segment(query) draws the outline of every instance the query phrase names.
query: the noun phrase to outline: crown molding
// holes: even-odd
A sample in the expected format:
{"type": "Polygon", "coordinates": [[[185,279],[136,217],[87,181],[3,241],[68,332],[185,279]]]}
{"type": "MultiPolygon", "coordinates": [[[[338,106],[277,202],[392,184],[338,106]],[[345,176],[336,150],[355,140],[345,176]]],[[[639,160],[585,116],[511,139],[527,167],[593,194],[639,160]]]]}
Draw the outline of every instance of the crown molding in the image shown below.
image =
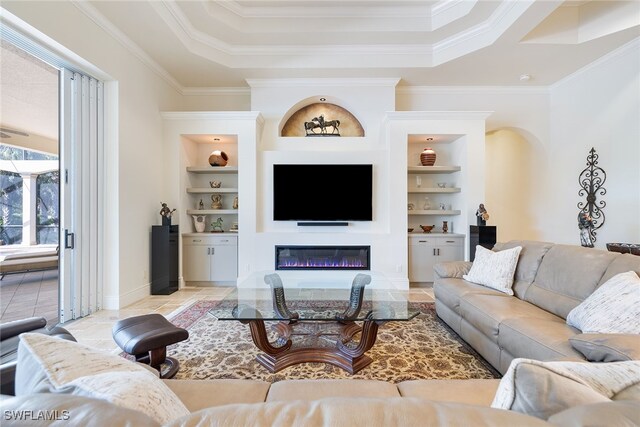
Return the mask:
{"type": "Polygon", "coordinates": [[[426,120],[486,120],[494,111],[392,111],[386,113],[386,120],[390,121],[409,120],[415,121],[426,120]]]}
{"type": "Polygon", "coordinates": [[[183,87],[182,91],[182,95],[187,96],[200,96],[233,95],[250,95],[251,91],[249,87],[183,87]]]}
{"type": "Polygon", "coordinates": [[[246,79],[247,84],[252,88],[266,88],[301,87],[392,87],[396,87],[400,80],[400,78],[309,78],[292,78],[290,79],[246,79]]]}
{"type": "Polygon", "coordinates": [[[396,91],[397,94],[406,95],[442,94],[546,94],[550,94],[550,88],[547,86],[523,87],[519,86],[399,86],[396,91]]]}
{"type": "Polygon", "coordinates": [[[573,73],[554,83],[549,87],[552,91],[563,85],[579,77],[592,69],[611,61],[629,54],[634,54],[640,57],[640,37],[638,37],[610,52],[583,67],[573,73]]]}
{"type": "Polygon", "coordinates": [[[161,118],[168,120],[223,120],[227,121],[236,120],[250,120],[260,124],[264,123],[264,119],[261,113],[257,111],[169,111],[167,112],[160,112],[161,118]]]}
{"type": "Polygon", "coordinates": [[[166,70],[154,60],[141,48],[114,25],[92,5],[88,1],[71,0],[72,4],[88,17],[92,21],[106,32],[122,45],[130,52],[153,71],[173,88],[182,94],[183,86],[166,70]]]}

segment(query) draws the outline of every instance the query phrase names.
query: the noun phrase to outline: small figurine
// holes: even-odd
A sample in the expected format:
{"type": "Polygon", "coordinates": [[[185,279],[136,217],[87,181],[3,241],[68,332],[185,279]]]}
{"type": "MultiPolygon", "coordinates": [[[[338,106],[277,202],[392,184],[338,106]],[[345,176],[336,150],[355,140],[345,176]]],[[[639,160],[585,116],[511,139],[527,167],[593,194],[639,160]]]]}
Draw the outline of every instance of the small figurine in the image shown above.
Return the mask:
{"type": "Polygon", "coordinates": [[[159,212],[162,218],[162,225],[164,226],[169,225],[170,227],[171,223],[171,218],[172,214],[177,210],[175,209],[171,210],[167,205],[166,203],[162,202],[161,203],[161,207],[162,205],[160,212],[159,212]]]}
{"type": "Polygon", "coordinates": [[[238,197],[237,195],[234,199],[232,207],[234,209],[238,209],[238,197]]]}
{"type": "Polygon", "coordinates": [[[224,231],[222,225],[223,220],[222,219],[221,217],[218,217],[216,221],[211,223],[212,231],[213,232],[222,232],[224,231]]]}
{"type": "Polygon", "coordinates": [[[222,196],[217,194],[211,196],[212,203],[211,204],[211,209],[222,209],[222,204],[221,199],[222,201],[222,196]]]}
{"type": "Polygon", "coordinates": [[[200,210],[204,210],[204,206],[202,198],[201,198],[199,202],[198,209],[200,210]]]}
{"type": "Polygon", "coordinates": [[[580,240],[581,246],[586,247],[594,247],[593,238],[593,223],[592,219],[588,213],[581,211],[578,215],[578,226],[580,230],[580,240]]]}
{"type": "Polygon", "coordinates": [[[211,188],[221,188],[221,181],[209,181],[211,188]]]}
{"type": "Polygon", "coordinates": [[[477,219],[477,225],[480,226],[484,226],[486,225],[486,221],[489,219],[489,215],[486,210],[484,204],[481,203],[476,213],[477,219]]]}
{"type": "Polygon", "coordinates": [[[447,221],[443,221],[442,230],[443,233],[448,233],[448,223],[447,221]]]}

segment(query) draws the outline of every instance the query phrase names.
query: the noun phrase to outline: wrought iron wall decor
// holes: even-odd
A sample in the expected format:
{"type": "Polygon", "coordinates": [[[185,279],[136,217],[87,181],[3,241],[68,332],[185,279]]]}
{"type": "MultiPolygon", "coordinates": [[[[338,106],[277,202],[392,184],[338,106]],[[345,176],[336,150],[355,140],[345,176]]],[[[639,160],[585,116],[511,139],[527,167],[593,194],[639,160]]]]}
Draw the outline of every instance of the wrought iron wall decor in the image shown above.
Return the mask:
{"type": "Polygon", "coordinates": [[[606,190],[603,186],[606,180],[606,173],[598,164],[599,157],[594,148],[592,148],[587,157],[587,167],[580,174],[578,180],[580,187],[581,187],[577,194],[581,197],[586,196],[586,201],[579,202],[577,206],[580,210],[578,216],[579,227],[581,231],[581,242],[582,246],[588,246],[592,247],[596,239],[596,231],[604,225],[605,221],[605,215],[602,209],[606,206],[606,202],[597,198],[606,195],[606,190]]]}

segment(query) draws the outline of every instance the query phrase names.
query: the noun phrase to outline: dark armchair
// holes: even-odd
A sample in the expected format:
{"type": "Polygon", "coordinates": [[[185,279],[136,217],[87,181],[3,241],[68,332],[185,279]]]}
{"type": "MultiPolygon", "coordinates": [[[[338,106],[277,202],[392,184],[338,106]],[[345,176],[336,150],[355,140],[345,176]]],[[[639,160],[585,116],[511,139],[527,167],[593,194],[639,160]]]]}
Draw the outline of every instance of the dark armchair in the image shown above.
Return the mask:
{"type": "Polygon", "coordinates": [[[15,379],[15,374],[17,359],[17,352],[19,341],[19,334],[26,332],[41,333],[60,337],[67,340],[76,341],[74,337],[64,328],[55,326],[51,329],[46,328],[46,319],[42,317],[34,317],[25,319],[8,322],[0,325],[0,393],[7,395],[14,395],[15,379]]]}

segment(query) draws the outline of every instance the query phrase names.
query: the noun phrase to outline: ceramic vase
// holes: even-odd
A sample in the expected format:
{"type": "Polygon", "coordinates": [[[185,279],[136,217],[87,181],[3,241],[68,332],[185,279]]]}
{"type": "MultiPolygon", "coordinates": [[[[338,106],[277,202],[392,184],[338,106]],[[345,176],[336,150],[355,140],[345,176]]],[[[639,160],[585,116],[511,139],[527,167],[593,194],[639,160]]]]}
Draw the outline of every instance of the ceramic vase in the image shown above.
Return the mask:
{"type": "Polygon", "coordinates": [[[192,216],[194,223],[195,231],[199,233],[200,233],[204,232],[206,224],[205,222],[206,216],[204,215],[192,215],[192,216]]]}
{"type": "Polygon", "coordinates": [[[423,206],[423,210],[430,210],[431,208],[431,203],[429,197],[425,197],[425,201],[423,206]]]}
{"type": "Polygon", "coordinates": [[[226,166],[228,161],[228,155],[224,152],[220,150],[214,150],[210,155],[208,160],[210,165],[215,167],[219,167],[226,166]]]}
{"type": "Polygon", "coordinates": [[[420,159],[422,166],[432,166],[435,164],[436,158],[436,152],[431,148],[425,148],[423,152],[421,153],[420,158],[420,159]]]}

